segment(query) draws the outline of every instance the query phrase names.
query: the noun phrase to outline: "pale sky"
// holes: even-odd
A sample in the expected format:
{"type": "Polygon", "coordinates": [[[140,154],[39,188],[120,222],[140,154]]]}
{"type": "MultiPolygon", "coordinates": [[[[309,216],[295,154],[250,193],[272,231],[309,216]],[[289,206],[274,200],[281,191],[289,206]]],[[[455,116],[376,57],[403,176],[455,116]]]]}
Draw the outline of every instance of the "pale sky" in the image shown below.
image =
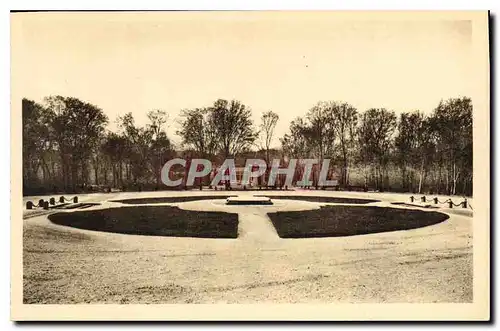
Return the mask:
{"type": "Polygon", "coordinates": [[[348,19],[325,13],[266,13],[248,13],[172,12],[168,13],[39,13],[12,15],[13,61],[23,68],[22,77],[17,77],[24,97],[41,102],[44,96],[55,95],[72,96],[97,105],[109,116],[111,129],[115,129],[114,121],[118,115],[132,112],[138,124],[145,125],[147,111],[161,108],[170,114],[169,136],[177,143],[181,140],[174,134],[178,126],[175,122],[181,109],[209,106],[218,98],[238,100],[251,107],[256,125],[262,112],[272,110],[280,115],[274,145],[279,145],[278,138],[287,132],[290,121],[305,114],[317,101],[338,100],[348,102],[361,111],[374,107],[384,107],[398,113],[418,109],[428,114],[443,98],[471,96],[473,63],[471,59],[471,21],[429,20],[386,19],[372,15],[369,21],[355,17],[348,19]]]}

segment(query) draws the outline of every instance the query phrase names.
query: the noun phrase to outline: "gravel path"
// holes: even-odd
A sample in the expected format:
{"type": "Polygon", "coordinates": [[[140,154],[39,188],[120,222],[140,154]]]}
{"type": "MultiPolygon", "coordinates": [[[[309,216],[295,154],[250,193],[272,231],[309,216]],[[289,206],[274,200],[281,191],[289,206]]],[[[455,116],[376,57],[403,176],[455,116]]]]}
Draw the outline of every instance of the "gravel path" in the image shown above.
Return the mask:
{"type": "Polygon", "coordinates": [[[261,212],[256,211],[252,213],[239,213],[238,216],[239,224],[238,231],[239,239],[247,241],[251,241],[257,245],[267,242],[276,242],[280,239],[266,214],[261,212]]]}
{"type": "MultiPolygon", "coordinates": [[[[208,239],[136,236],[80,230],[50,223],[45,214],[24,219],[24,303],[254,303],[271,302],[275,303],[386,302],[472,302],[472,217],[452,213],[447,221],[431,226],[412,230],[336,238],[280,239],[265,215],[267,211],[315,209],[322,205],[310,202],[277,200],[274,206],[225,206],[214,200],[197,202],[176,203],[180,208],[194,210],[222,210],[240,214],[239,237],[235,239],[208,239]]],[[[91,195],[82,197],[80,201],[101,202],[100,208],[122,205],[108,200],[180,194],[175,192],[144,192],[91,195]]],[[[396,207],[389,202],[407,201],[408,195],[338,192],[307,192],[298,194],[344,196],[355,196],[382,200],[374,205],[396,207]]],[[[211,191],[192,194],[215,194],[211,191]]]]}

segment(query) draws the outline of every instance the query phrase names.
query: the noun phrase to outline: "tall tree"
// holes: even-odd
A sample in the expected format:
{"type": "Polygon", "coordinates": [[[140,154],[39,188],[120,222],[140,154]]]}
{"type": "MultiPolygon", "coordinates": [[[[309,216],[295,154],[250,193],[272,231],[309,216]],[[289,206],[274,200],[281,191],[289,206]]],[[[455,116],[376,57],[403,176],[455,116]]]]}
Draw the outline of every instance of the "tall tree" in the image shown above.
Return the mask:
{"type": "MultiPolygon", "coordinates": [[[[125,136],[117,134],[118,133],[109,132],[106,137],[103,143],[101,148],[102,152],[108,159],[111,167],[113,181],[111,185],[115,187],[123,185],[123,175],[120,171],[122,170],[122,164],[123,164],[127,154],[128,142],[125,136]]],[[[107,180],[107,172],[104,175],[106,182],[107,180]]]]}
{"type": "Polygon", "coordinates": [[[214,133],[219,141],[219,146],[224,157],[226,158],[230,156],[234,157],[240,153],[250,148],[258,136],[253,127],[253,123],[251,119],[251,113],[250,109],[240,102],[236,100],[227,101],[219,98],[210,109],[209,120],[214,129],[214,133]]]}
{"type": "Polygon", "coordinates": [[[263,147],[266,152],[266,162],[269,166],[270,158],[269,152],[271,144],[274,136],[274,131],[276,126],[279,119],[279,115],[272,111],[268,111],[263,113],[261,117],[260,130],[259,134],[260,134],[263,147]]]}
{"type": "Polygon", "coordinates": [[[290,132],[285,134],[280,140],[282,147],[284,153],[289,156],[293,158],[309,158],[311,155],[311,151],[308,140],[306,137],[307,125],[303,118],[298,117],[292,121],[289,128],[290,132]]]}
{"type": "MultiPolygon", "coordinates": [[[[136,126],[132,113],[128,113],[118,119],[119,125],[127,142],[126,157],[128,165],[126,166],[130,176],[134,184],[145,183],[153,172],[148,166],[150,147],[153,139],[154,131],[147,128],[136,126]]],[[[120,184],[122,185],[123,166],[120,162],[119,167],[120,184]]]]}
{"type": "Polygon", "coordinates": [[[327,157],[333,156],[334,152],[336,135],[332,103],[326,102],[320,102],[310,109],[306,115],[306,126],[304,129],[304,133],[309,145],[313,151],[313,155],[318,158],[321,164],[324,158],[327,157]]]}
{"type": "Polygon", "coordinates": [[[171,142],[167,135],[165,126],[168,120],[168,114],[164,111],[158,110],[149,111],[147,115],[150,122],[147,126],[147,130],[152,131],[152,140],[150,143],[150,160],[151,166],[154,171],[154,175],[156,180],[156,188],[160,187],[161,179],[161,170],[165,162],[173,156],[173,147],[171,142]]]}
{"type": "Polygon", "coordinates": [[[419,111],[411,113],[407,112],[400,114],[397,130],[397,134],[395,138],[395,158],[396,164],[400,167],[402,176],[402,188],[405,190],[413,190],[414,183],[415,165],[421,157],[418,154],[418,143],[419,137],[422,133],[422,126],[424,121],[424,117],[419,111]]]}
{"type": "Polygon", "coordinates": [[[464,97],[460,98],[455,98],[440,102],[432,116],[432,123],[437,136],[437,148],[444,158],[445,171],[446,177],[446,186],[448,194],[456,194],[459,182],[462,181],[463,187],[467,188],[467,184],[471,185],[472,181],[472,103],[470,98],[464,97]]]}
{"type": "Polygon", "coordinates": [[[54,113],[54,117],[52,121],[52,126],[58,147],[60,153],[65,187],[75,190],[77,185],[88,183],[88,165],[93,149],[98,143],[104,132],[108,119],[101,109],[96,106],[72,97],[55,96],[46,98],[47,107],[54,113]]]}
{"type": "Polygon", "coordinates": [[[356,108],[347,103],[330,102],[330,106],[332,110],[334,129],[339,142],[340,155],[342,160],[341,183],[345,186],[349,185],[349,179],[348,174],[349,166],[354,155],[353,155],[356,142],[358,115],[356,108]]]}
{"type": "Polygon", "coordinates": [[[43,179],[46,180],[49,175],[50,178],[50,169],[46,163],[47,154],[52,148],[52,137],[50,129],[50,125],[52,117],[49,111],[41,105],[31,100],[23,99],[22,104],[23,140],[23,186],[26,187],[32,186],[38,182],[38,172],[41,167],[43,174],[43,179]]]}
{"type": "Polygon", "coordinates": [[[363,113],[358,131],[358,136],[360,148],[360,152],[365,165],[371,165],[375,180],[375,186],[380,190],[385,190],[384,182],[388,182],[386,177],[385,181],[383,176],[387,177],[387,166],[389,161],[391,146],[393,142],[393,136],[396,126],[396,116],[394,112],[382,108],[378,109],[372,108],[363,113]]]}
{"type": "MultiPolygon", "coordinates": [[[[309,110],[304,118],[298,118],[293,121],[290,126],[290,133],[285,135],[281,140],[283,150],[287,153],[294,157],[303,159],[308,158],[313,158],[318,159],[320,166],[325,158],[334,156],[335,150],[335,141],[336,135],[334,119],[334,110],[335,104],[330,102],[319,102],[309,110]]],[[[312,175],[313,179],[313,183],[317,186],[319,175],[319,166],[313,166],[312,175]]]]}
{"type": "Polygon", "coordinates": [[[156,110],[148,111],[147,115],[149,122],[147,125],[147,128],[152,131],[154,138],[158,137],[161,133],[165,131],[165,126],[168,121],[168,115],[165,111],[158,109],[154,109],[156,110]]]}
{"type": "Polygon", "coordinates": [[[210,120],[210,108],[196,108],[194,109],[185,109],[181,111],[181,119],[180,121],[181,129],[177,131],[177,135],[181,136],[183,145],[193,149],[203,158],[210,156],[216,153],[219,145],[217,134],[216,136],[214,124],[210,120]]]}

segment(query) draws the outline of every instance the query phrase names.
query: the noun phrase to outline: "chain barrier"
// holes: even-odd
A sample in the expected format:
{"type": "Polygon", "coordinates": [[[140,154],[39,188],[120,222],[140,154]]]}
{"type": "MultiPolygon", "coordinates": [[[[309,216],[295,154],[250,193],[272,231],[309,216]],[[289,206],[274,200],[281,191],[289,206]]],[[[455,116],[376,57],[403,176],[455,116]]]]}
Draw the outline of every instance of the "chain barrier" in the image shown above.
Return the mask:
{"type": "MultiPolygon", "coordinates": [[[[444,201],[439,200],[437,197],[435,197],[429,200],[433,200],[435,204],[448,204],[449,209],[454,207],[452,206],[467,208],[473,209],[469,202],[468,202],[467,198],[464,197],[464,201],[458,203],[454,203],[452,199],[450,198],[444,201]]],[[[427,197],[423,195],[420,199],[421,202],[429,202],[431,201],[427,201],[427,197]]],[[[413,202],[417,199],[415,196],[411,196],[409,201],[413,202]]]]}
{"type": "MultiPolygon", "coordinates": [[[[37,204],[36,204],[31,201],[27,201],[26,204],[26,209],[31,210],[31,209],[42,208],[46,210],[49,209],[49,205],[55,205],[56,203],[55,198],[51,197],[48,201],[43,200],[45,199],[40,199],[37,204]]],[[[68,202],[78,203],[78,197],[76,196],[72,198],[68,199],[63,196],[62,195],[59,199],[59,203],[63,203],[68,202]]]]}

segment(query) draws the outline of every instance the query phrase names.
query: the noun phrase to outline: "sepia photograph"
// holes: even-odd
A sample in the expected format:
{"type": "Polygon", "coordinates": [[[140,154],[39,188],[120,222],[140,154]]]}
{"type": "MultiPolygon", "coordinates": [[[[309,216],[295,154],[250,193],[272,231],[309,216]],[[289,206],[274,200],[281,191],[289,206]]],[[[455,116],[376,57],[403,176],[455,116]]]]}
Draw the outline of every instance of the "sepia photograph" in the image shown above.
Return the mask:
{"type": "Polygon", "coordinates": [[[11,311],[13,320],[308,320],[393,320],[403,319],[450,320],[488,320],[490,316],[490,156],[489,15],[488,11],[436,12],[234,11],[46,12],[11,12],[11,119],[12,135],[11,246],[11,311]]]}

